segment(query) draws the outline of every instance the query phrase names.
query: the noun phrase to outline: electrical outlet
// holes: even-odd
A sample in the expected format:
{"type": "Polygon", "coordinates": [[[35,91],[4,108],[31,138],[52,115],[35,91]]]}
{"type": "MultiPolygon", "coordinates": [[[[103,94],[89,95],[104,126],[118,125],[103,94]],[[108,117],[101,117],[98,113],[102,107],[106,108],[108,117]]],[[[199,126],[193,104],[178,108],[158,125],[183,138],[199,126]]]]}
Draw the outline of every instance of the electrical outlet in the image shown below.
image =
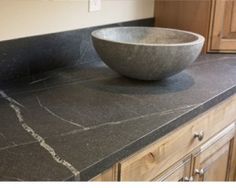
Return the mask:
{"type": "Polygon", "coordinates": [[[89,0],[89,12],[97,11],[101,10],[101,0],[89,0]]]}

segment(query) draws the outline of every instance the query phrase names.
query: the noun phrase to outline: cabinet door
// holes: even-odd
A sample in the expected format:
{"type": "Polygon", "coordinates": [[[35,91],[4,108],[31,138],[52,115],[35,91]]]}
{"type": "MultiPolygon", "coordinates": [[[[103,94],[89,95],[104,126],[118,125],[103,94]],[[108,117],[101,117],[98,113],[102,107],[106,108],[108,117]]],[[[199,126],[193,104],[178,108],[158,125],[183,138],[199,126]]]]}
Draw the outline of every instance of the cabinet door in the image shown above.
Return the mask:
{"type": "Polygon", "coordinates": [[[195,181],[228,181],[232,179],[231,174],[233,174],[235,171],[233,155],[234,155],[234,147],[235,128],[235,124],[232,124],[226,128],[207,142],[202,146],[201,146],[199,151],[193,156],[193,169],[192,173],[195,181]]]}
{"type": "Polygon", "coordinates": [[[153,180],[154,181],[176,181],[192,181],[193,179],[194,178],[190,177],[191,167],[191,158],[190,156],[186,158],[185,158],[182,160],[181,160],[168,169],[160,175],[153,180]]]}
{"type": "Polygon", "coordinates": [[[210,45],[210,51],[234,52],[236,52],[236,0],[214,0],[212,15],[212,27],[210,35],[211,40],[210,45]]]}

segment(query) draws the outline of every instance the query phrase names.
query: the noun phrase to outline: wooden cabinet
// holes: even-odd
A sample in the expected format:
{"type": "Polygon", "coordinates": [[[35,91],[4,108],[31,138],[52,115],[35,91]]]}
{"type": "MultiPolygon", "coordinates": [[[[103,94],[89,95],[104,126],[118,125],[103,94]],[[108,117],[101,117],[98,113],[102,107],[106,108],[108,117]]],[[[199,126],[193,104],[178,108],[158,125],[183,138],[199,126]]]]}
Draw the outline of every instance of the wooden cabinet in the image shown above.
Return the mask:
{"type": "Polygon", "coordinates": [[[168,169],[163,173],[154,179],[154,181],[230,181],[234,180],[233,175],[235,171],[234,157],[234,148],[236,132],[236,127],[235,123],[233,123],[227,127],[201,146],[195,150],[186,158],[182,159],[168,169]]]}
{"type": "Polygon", "coordinates": [[[183,125],[176,130],[168,134],[162,138],[116,164],[110,169],[94,178],[93,181],[231,181],[236,180],[236,99],[236,95],[228,99],[217,105],[206,112],[198,116],[189,122],[183,125]]]}
{"type": "Polygon", "coordinates": [[[155,5],[155,25],[159,27],[164,27],[180,29],[195,32],[201,34],[206,38],[206,42],[204,48],[204,52],[236,52],[236,0],[206,0],[202,1],[190,0],[187,1],[183,0],[156,0],[155,5]]]}
{"type": "Polygon", "coordinates": [[[193,164],[192,176],[194,179],[194,181],[226,181],[233,180],[232,173],[229,172],[231,171],[235,171],[233,162],[232,158],[234,146],[235,132],[235,123],[233,123],[207,142],[200,147],[196,154],[194,154],[192,158],[193,164]]]}

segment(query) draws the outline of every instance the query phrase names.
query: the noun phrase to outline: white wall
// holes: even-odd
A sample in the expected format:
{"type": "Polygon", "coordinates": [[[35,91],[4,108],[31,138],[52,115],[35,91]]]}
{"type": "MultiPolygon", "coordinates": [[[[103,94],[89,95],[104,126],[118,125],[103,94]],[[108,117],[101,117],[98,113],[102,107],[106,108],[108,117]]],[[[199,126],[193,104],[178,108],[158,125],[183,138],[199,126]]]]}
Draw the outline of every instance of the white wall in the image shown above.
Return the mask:
{"type": "Polygon", "coordinates": [[[102,10],[98,12],[88,12],[88,0],[0,0],[0,41],[5,40],[43,34],[56,32],[76,29],[85,27],[133,20],[154,17],[154,0],[102,0],[102,10]]]}

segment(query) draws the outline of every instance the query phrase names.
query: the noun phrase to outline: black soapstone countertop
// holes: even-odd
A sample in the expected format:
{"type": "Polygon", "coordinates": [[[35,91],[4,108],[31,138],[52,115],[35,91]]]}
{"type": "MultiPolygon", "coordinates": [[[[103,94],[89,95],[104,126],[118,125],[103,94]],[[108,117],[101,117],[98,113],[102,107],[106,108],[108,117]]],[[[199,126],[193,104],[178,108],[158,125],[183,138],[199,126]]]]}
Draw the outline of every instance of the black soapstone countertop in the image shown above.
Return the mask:
{"type": "Polygon", "coordinates": [[[6,82],[0,83],[0,180],[23,180],[27,181],[36,180],[88,180],[109,168],[114,164],[172,131],[176,128],[236,93],[236,55],[221,55],[213,54],[202,56],[186,70],[176,75],[162,81],[156,82],[139,81],[126,78],[119,75],[100,62],[55,70],[12,82],[6,82]]]}

